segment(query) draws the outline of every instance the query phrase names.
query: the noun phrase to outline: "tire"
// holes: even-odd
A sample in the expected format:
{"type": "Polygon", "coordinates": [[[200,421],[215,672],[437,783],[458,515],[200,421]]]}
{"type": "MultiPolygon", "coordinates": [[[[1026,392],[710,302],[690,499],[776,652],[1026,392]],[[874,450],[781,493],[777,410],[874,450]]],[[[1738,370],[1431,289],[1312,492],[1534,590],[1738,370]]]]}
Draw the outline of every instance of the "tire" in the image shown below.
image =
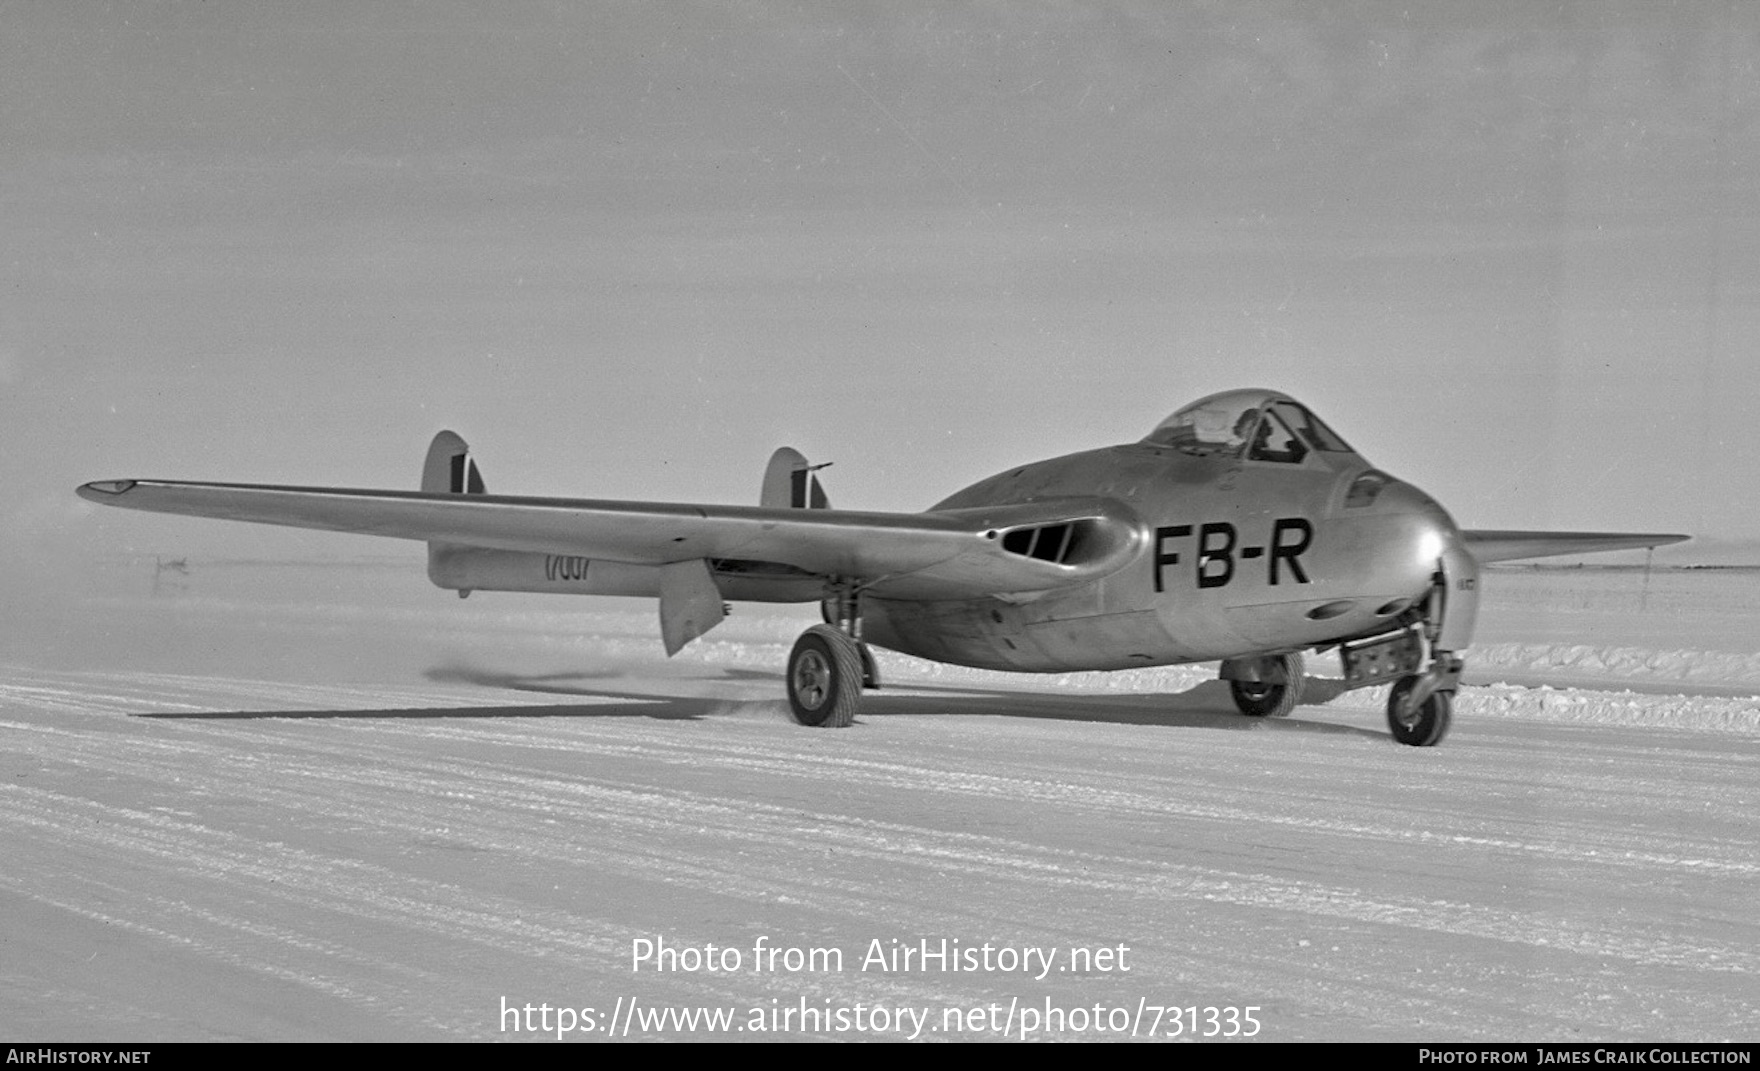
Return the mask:
{"type": "Polygon", "coordinates": [[[1231,695],[1238,710],[1245,715],[1255,717],[1284,717],[1290,714],[1300,702],[1303,685],[1303,661],[1300,654],[1281,655],[1287,683],[1277,684],[1243,681],[1229,681],[1231,695]]]}
{"type": "Polygon", "coordinates": [[[1452,716],[1452,692],[1435,692],[1408,718],[1401,718],[1399,711],[1400,703],[1415,687],[1419,678],[1415,676],[1406,676],[1397,681],[1389,693],[1387,712],[1390,731],[1397,742],[1411,746],[1434,746],[1442,740],[1450,727],[1452,716]]]}
{"type": "Polygon", "coordinates": [[[791,708],[797,721],[806,726],[833,728],[847,727],[853,722],[861,691],[862,675],[861,659],[855,642],[839,630],[827,625],[816,625],[804,632],[793,647],[788,661],[786,683],[791,708]]]}

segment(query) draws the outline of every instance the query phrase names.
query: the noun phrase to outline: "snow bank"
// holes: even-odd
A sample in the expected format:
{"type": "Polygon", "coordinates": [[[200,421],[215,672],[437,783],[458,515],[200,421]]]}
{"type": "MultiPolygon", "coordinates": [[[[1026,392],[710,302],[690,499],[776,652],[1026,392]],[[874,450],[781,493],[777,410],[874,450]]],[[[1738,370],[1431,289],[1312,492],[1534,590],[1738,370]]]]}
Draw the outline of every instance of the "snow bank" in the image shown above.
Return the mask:
{"type": "Polygon", "coordinates": [[[1760,735],[1760,699],[1691,695],[1662,695],[1638,693],[1628,690],[1616,692],[1546,686],[1526,687],[1506,683],[1464,688],[1456,698],[1456,718],[1501,717],[1604,726],[1666,727],[1689,730],[1760,735]]]}
{"type": "Polygon", "coordinates": [[[1472,664],[1483,673],[1498,671],[1527,674],[1555,674],[1575,680],[1596,680],[1736,686],[1754,686],[1760,694],[1760,653],[1747,654],[1717,651],[1656,649],[1563,644],[1495,643],[1474,646],[1471,651],[1472,664]]]}

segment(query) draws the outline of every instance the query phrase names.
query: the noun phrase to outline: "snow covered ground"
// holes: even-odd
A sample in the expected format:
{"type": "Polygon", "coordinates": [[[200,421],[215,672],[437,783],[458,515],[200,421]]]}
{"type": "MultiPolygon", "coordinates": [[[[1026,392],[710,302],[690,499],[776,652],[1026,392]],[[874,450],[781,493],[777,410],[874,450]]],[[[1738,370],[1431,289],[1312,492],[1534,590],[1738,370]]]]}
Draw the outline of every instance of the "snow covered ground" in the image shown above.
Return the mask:
{"type": "Polygon", "coordinates": [[[1437,749],[1400,748],[1387,739],[1379,692],[1339,694],[1323,679],[1292,718],[1264,723],[1235,716],[1211,666],[1032,678],[941,667],[881,653],[886,683],[849,731],[805,730],[789,722],[779,674],[789,644],[813,612],[746,609],[670,662],[662,656],[650,604],[481,594],[464,603],[426,587],[417,560],[337,564],[112,562],[66,598],[30,606],[0,657],[0,1032],[16,1039],[506,1039],[721,1036],[991,1038],[1246,1034],[1265,1040],[1753,1040],[1760,995],[1760,571],[1493,571],[1452,735],[1437,749]],[[681,1024],[696,1009],[724,1009],[729,1029],[681,1024]],[[657,970],[631,953],[661,946],[686,953],[657,970]],[[955,952],[906,966],[869,953],[955,952]]]}

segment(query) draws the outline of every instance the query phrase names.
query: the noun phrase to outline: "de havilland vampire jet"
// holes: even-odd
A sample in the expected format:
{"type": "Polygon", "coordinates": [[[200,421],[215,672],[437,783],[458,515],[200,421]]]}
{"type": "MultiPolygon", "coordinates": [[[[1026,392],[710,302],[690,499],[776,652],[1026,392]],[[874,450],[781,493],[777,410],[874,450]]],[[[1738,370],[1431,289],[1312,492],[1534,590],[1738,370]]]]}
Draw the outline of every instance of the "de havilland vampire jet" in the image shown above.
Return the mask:
{"type": "Polygon", "coordinates": [[[785,685],[796,718],[805,725],[848,726],[863,687],[879,687],[869,644],[938,661],[997,670],[1059,672],[1216,661],[1241,714],[1286,715],[1300,702],[1304,652],[1338,650],[1347,688],[1391,683],[1386,715],[1396,741],[1434,746],[1446,732],[1477,610],[1480,565],[1506,560],[1663,545],[1688,538],[1680,535],[1462,530],[1426,493],[1375,468],[1304,406],[1277,391],[1238,390],[1208,396],[1177,411],[1141,440],[1013,467],[958,492],[920,514],[830,509],[813,466],[786,446],[771,457],[757,507],[490,495],[464,440],[442,431],[429,447],[419,492],[125,479],[84,484],[80,496],[111,506],[428,541],[430,579],[444,589],[657,596],[662,637],[669,656],[722,621],[729,601],[821,602],[825,623],[805,630],[789,656],[785,685]]]}

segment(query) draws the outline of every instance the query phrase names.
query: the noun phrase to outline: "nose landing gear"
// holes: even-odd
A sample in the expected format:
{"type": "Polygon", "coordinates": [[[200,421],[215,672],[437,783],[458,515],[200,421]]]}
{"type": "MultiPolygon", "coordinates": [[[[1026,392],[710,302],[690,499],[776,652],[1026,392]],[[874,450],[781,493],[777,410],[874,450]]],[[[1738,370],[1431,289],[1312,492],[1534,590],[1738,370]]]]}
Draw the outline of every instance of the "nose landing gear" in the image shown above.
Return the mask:
{"type": "MultiPolygon", "coordinates": [[[[1421,606],[1412,612],[1399,632],[1339,646],[1348,688],[1360,688],[1392,682],[1386,710],[1390,732],[1397,742],[1412,746],[1434,746],[1444,738],[1451,724],[1454,693],[1458,690],[1464,663],[1456,652],[1439,647],[1439,642],[1462,642],[1464,632],[1443,630],[1441,619],[1447,588],[1443,575],[1439,574],[1436,587],[1421,606]]],[[[1471,593],[1474,589],[1470,584],[1461,590],[1471,593]]]]}
{"type": "Polygon", "coordinates": [[[1441,667],[1444,659],[1454,662],[1453,675],[1457,680],[1460,670],[1460,659],[1445,654],[1427,674],[1403,676],[1390,691],[1387,707],[1387,716],[1391,734],[1400,743],[1413,746],[1434,746],[1442,740],[1449,728],[1452,716],[1453,686],[1446,691],[1431,681],[1441,667]]]}

